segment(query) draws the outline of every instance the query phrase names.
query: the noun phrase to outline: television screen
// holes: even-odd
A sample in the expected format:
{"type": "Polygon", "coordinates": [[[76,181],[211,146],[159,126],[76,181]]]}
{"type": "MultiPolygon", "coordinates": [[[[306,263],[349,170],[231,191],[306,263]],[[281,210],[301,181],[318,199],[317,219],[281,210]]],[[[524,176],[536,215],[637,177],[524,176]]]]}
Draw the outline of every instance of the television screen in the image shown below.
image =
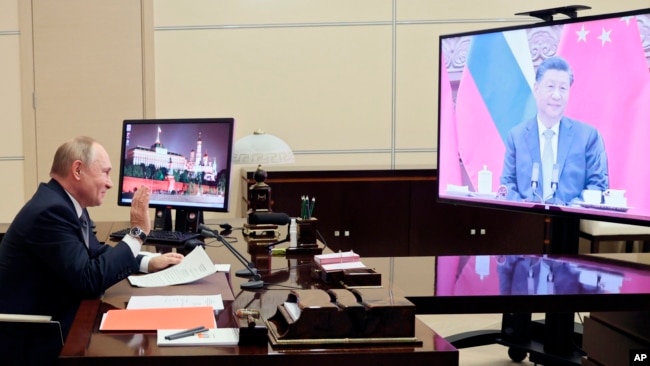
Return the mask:
{"type": "Polygon", "coordinates": [[[135,191],[142,185],[149,186],[151,191],[150,207],[204,211],[228,212],[229,206],[231,160],[234,130],[234,118],[206,118],[204,119],[169,119],[127,120],[123,121],[119,183],[118,205],[129,206],[135,191]]]}
{"type": "Polygon", "coordinates": [[[650,191],[645,184],[650,181],[650,166],[645,161],[650,154],[650,9],[547,22],[512,27],[440,36],[438,143],[439,201],[641,224],[650,222],[650,191]]]}

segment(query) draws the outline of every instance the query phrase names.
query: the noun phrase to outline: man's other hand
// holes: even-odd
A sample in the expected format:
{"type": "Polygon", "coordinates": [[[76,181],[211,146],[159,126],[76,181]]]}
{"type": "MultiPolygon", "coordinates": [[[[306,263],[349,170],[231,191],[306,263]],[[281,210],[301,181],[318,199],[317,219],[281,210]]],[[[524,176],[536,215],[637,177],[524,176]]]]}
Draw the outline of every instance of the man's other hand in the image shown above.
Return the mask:
{"type": "Polygon", "coordinates": [[[148,264],[148,273],[156,272],[160,270],[164,269],[172,265],[176,265],[182,261],[184,257],[181,253],[170,252],[169,253],[165,253],[158,256],[155,256],[151,258],[148,264]]]}

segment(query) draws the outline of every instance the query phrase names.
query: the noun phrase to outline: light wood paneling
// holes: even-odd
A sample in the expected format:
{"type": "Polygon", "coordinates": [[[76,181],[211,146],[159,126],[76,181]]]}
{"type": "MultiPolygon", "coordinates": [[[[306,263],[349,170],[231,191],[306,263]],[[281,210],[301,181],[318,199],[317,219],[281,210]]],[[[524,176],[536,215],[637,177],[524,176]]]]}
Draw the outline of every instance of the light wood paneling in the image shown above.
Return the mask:
{"type": "Polygon", "coordinates": [[[17,35],[0,35],[0,42],[0,61],[0,100],[0,111],[2,111],[2,132],[0,135],[0,157],[19,157],[23,155],[22,140],[22,135],[20,89],[19,36],[17,35]]]}
{"type": "Polygon", "coordinates": [[[3,179],[0,179],[0,192],[2,192],[0,215],[0,223],[10,223],[23,205],[24,203],[24,191],[23,166],[24,164],[22,160],[10,160],[0,162],[0,168],[3,172],[3,179]]]}
{"type": "Polygon", "coordinates": [[[177,0],[155,0],[155,23],[156,27],[165,26],[185,26],[189,25],[198,26],[212,25],[273,24],[335,22],[391,21],[392,16],[392,0],[357,0],[353,1],[339,0],[225,0],[218,1],[210,0],[185,0],[180,7],[177,0]]]}
{"type": "Polygon", "coordinates": [[[156,33],[156,91],[157,117],[188,116],[234,116],[237,122],[236,137],[240,138],[251,133],[258,128],[284,139],[294,150],[390,148],[391,112],[391,28],[386,26],[359,26],[326,28],[236,29],[189,31],[164,31],[156,33]]]}
{"type": "Polygon", "coordinates": [[[13,31],[18,30],[18,0],[0,0],[0,31],[13,31]]]}
{"type": "Polygon", "coordinates": [[[0,212],[0,222],[10,222],[24,202],[24,186],[23,171],[24,163],[22,137],[20,58],[20,37],[18,21],[18,2],[14,0],[0,0],[0,109],[2,116],[0,123],[2,130],[0,134],[0,170],[5,178],[0,181],[0,192],[4,192],[0,212]]]}
{"type": "MultiPolygon", "coordinates": [[[[60,143],[77,135],[87,135],[97,138],[108,150],[114,165],[113,178],[116,182],[120,150],[119,144],[122,120],[129,118],[141,118],[143,114],[143,67],[141,27],[141,3],[136,1],[126,0],[93,2],[68,0],[54,2],[38,1],[33,3],[34,72],[36,101],[36,147],[37,181],[48,181],[52,156],[60,143]]],[[[94,215],[95,219],[117,219],[111,210],[101,209],[94,215]]],[[[105,198],[105,207],[114,206],[117,199],[115,188],[105,198]]]]}

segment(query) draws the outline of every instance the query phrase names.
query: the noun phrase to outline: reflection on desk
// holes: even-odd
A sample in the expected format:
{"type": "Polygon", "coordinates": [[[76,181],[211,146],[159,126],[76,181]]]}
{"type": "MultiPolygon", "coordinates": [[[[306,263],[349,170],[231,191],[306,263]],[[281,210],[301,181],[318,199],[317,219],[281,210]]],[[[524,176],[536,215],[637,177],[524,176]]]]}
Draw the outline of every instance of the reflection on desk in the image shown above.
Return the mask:
{"type": "Polygon", "coordinates": [[[418,313],[491,313],[514,312],[550,312],[629,311],[650,309],[650,265],[618,261],[595,256],[573,255],[554,256],[548,255],[503,255],[499,256],[441,256],[436,258],[436,287],[435,297],[407,297],[418,306],[418,313]]]}

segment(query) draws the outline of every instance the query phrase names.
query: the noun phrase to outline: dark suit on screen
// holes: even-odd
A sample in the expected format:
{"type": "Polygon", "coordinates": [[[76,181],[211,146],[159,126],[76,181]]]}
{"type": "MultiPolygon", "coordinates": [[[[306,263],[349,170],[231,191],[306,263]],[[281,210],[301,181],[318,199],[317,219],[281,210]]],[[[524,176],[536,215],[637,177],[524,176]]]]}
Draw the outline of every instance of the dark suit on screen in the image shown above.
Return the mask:
{"type": "Polygon", "coordinates": [[[57,181],[51,180],[47,183],[42,183],[34,195],[25,205],[14,219],[0,243],[0,313],[9,313],[50,315],[53,319],[61,322],[63,337],[67,334],[81,299],[98,298],[107,288],[139,270],[139,258],[135,258],[127,243],[121,242],[113,247],[101,244],[94,235],[90,235],[88,249],[85,244],[80,222],[73,203],[68,195],[57,181]]]}
{"type": "MultiPolygon", "coordinates": [[[[607,158],[603,140],[598,131],[593,127],[584,123],[563,116],[559,124],[558,145],[556,163],[559,167],[559,176],[558,187],[552,202],[558,204],[569,204],[573,201],[580,198],[583,190],[588,189],[607,190],[609,185],[607,158]]],[[[508,190],[507,199],[519,201],[540,201],[544,179],[550,179],[542,176],[541,169],[540,142],[536,117],[512,128],[506,140],[506,151],[501,179],[501,184],[506,186],[508,190]],[[535,162],[540,164],[539,184],[537,190],[537,195],[534,194],[531,185],[533,166],[535,162]]]]}
{"type": "Polygon", "coordinates": [[[501,295],[521,295],[544,294],[591,294],[603,292],[598,287],[590,287],[580,283],[580,269],[564,261],[532,256],[525,256],[509,255],[507,256],[501,256],[498,261],[497,271],[499,275],[499,290],[501,295]],[[547,282],[546,292],[540,292],[540,282],[547,282]],[[547,271],[546,275],[542,275],[541,267],[542,263],[547,267],[547,271]]]}

